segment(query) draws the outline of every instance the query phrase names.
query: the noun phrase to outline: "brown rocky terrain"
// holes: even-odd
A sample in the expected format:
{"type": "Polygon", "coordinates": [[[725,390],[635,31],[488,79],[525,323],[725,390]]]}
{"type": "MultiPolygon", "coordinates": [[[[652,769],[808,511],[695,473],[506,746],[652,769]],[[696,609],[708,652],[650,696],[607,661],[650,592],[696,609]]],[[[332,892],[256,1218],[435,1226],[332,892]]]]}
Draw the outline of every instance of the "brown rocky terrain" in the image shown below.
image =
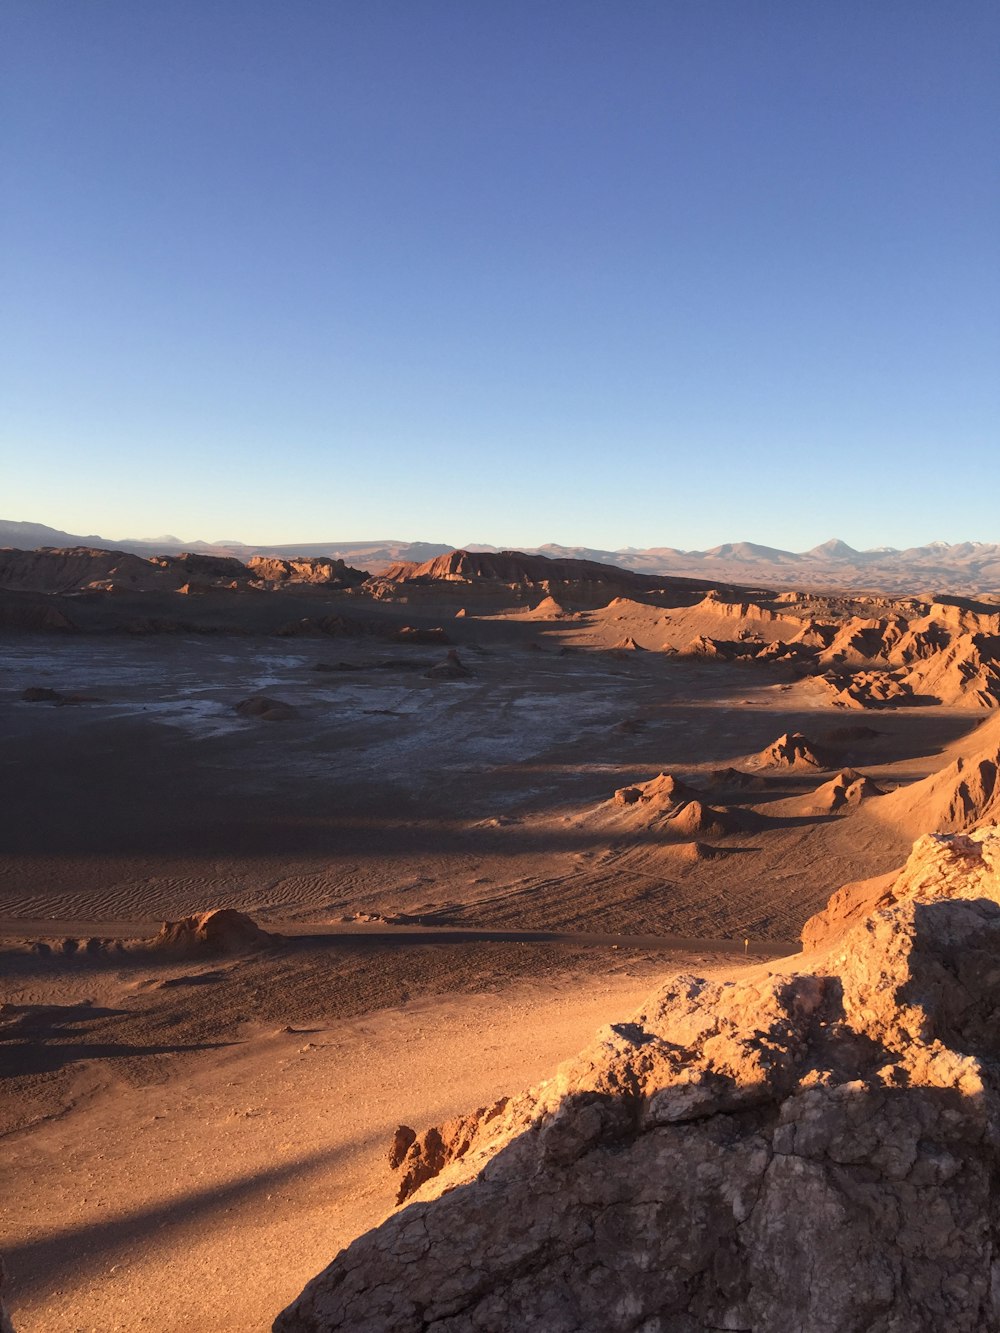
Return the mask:
{"type": "Polygon", "coordinates": [[[147,592],[196,586],[227,588],[248,582],[249,576],[246,566],[234,558],[185,553],[174,556],[153,556],[145,558],[120,551],[77,548],[34,551],[0,549],[0,587],[10,590],[61,594],[91,591],[108,593],[147,592]]]}
{"type": "Polygon", "coordinates": [[[801,807],[804,812],[835,812],[856,807],[864,800],[883,795],[883,791],[868,776],[853,769],[844,769],[828,782],[821,785],[812,793],[802,799],[801,807]]]}
{"type": "Polygon", "coordinates": [[[822,747],[800,733],[785,733],[750,759],[751,765],[756,768],[793,769],[824,769],[832,767],[832,755],[824,751],[822,747]]]}
{"type": "Polygon", "coordinates": [[[275,1333],[501,1330],[764,1329],[869,1333],[874,1330],[996,1329],[993,1271],[1000,994],[1000,834],[984,832],[920,840],[882,907],[818,955],[727,983],[680,976],[655,994],[631,1020],[610,1025],[581,1055],[534,1089],[412,1138],[405,1128],[394,1139],[393,1163],[402,1168],[409,1206],[346,1249],[275,1322],[275,1333]]]}
{"type": "Polygon", "coordinates": [[[28,551],[0,548],[0,588],[18,592],[65,594],[88,592],[122,593],[172,590],[189,594],[200,591],[294,584],[324,585],[330,587],[354,587],[364,582],[368,573],[348,567],[344,561],[318,557],[279,558],[275,557],[253,557],[245,564],[232,557],[192,553],[141,556],[126,552],[77,547],[28,551]]]}
{"type": "MultiPolygon", "coordinates": [[[[784,588],[847,588],[907,592],[917,589],[946,588],[961,596],[994,595],[1000,582],[1000,543],[974,541],[955,543],[937,541],[900,550],[886,547],[860,551],[835,537],[801,553],[744,541],[727,542],[708,550],[682,550],[670,547],[599,549],[547,544],[528,552],[552,558],[586,560],[658,576],[685,576],[714,583],[761,584],[784,588]]],[[[341,559],[379,574],[392,564],[419,564],[457,549],[452,544],[393,540],[305,542],[293,546],[255,544],[238,541],[184,542],[175,537],[114,541],[95,535],[72,534],[41,524],[0,520],[0,543],[18,547],[109,547],[143,555],[188,550],[243,559],[258,555],[286,558],[302,555],[341,559]]],[[[495,548],[470,544],[469,552],[497,554],[495,548]]]]}
{"type": "MultiPolygon", "coordinates": [[[[337,1250],[384,1221],[403,1182],[421,1209],[449,1172],[465,1169],[536,1084],[610,1019],[631,1033],[628,1016],[654,983],[685,996],[693,973],[734,1052],[744,1019],[794,1071],[751,1105],[678,1122],[695,1145],[688,1205],[718,1242],[719,1271],[693,1267],[670,1317],[678,1327],[760,1327],[716,1181],[749,1120],[777,1161],[774,1117],[809,1084],[797,1051],[839,1089],[857,1041],[859,1077],[882,1098],[874,1051],[833,1010],[838,973],[793,957],[769,968],[792,988],[776,990],[759,960],[793,954],[799,934],[824,949],[896,900],[885,895],[916,837],[964,833],[997,815],[996,609],[986,599],[696,585],[519,556],[471,562],[459,553],[418,577],[374,578],[287,552],[249,568],[190,561],[55,551],[7,567],[32,588],[0,589],[4,653],[0,662],[0,1058],[7,1074],[0,1130],[11,1164],[8,1297],[20,1333],[211,1328],[217,1333],[263,1329],[337,1250]],[[787,1000],[804,977],[822,977],[819,1028],[787,1000]],[[402,1175],[384,1170],[385,1147],[402,1124],[417,1128],[399,1149],[402,1175]],[[779,1011],[796,1034],[790,1056],[773,1032],[779,1011]],[[486,1127],[471,1110],[507,1098],[486,1127]],[[255,1283],[245,1282],[245,1253],[255,1253],[255,1283]]],[[[676,1061],[662,1077],[730,1091],[744,1065],[710,1064],[700,1041],[653,1008],[614,1060],[660,1058],[668,1027],[676,1061]]],[[[603,1289],[602,1254],[642,1255],[624,1191],[580,1251],[603,1289]]],[[[500,1166],[534,1138],[531,1118],[495,1156],[500,1166]]],[[[649,1195],[646,1230],[665,1209],[649,1195]]],[[[631,1128],[614,1141],[628,1164],[631,1128]]],[[[563,1239],[553,1219],[553,1265],[563,1239]]]]}
{"type": "Polygon", "coordinates": [[[134,634],[251,631],[286,635],[372,631],[356,613],[361,602],[369,613],[408,606],[421,615],[433,609],[451,618],[473,614],[549,622],[569,646],[600,643],[616,651],[657,650],[713,660],[768,663],[819,681],[835,706],[848,709],[883,709],[938,704],[978,710],[1000,704],[1000,606],[953,597],[930,598],[754,590],[640,573],[597,562],[511,552],[453,551],[421,563],[396,562],[375,578],[330,557],[252,556],[246,566],[234,558],[194,553],[151,557],[85,548],[0,552],[0,624],[27,629],[121,629],[134,634]],[[205,604],[204,609],[180,617],[168,607],[178,594],[205,604]],[[308,614],[282,615],[297,601],[308,614]]]}
{"type": "MultiPolygon", "coordinates": [[[[457,550],[419,564],[402,562],[390,566],[381,572],[384,579],[404,583],[491,583],[546,588],[560,585],[597,584],[607,588],[630,588],[640,591],[652,590],[663,586],[663,580],[653,576],[638,574],[607,563],[524,554],[518,551],[484,552],[457,550]]],[[[681,581],[681,585],[693,591],[702,586],[692,581],[681,581]]]]}
{"type": "Polygon", "coordinates": [[[541,597],[534,613],[545,617],[566,607],[603,607],[611,597],[653,598],[666,596],[669,601],[681,604],[696,600],[709,589],[704,582],[681,578],[664,578],[637,573],[609,564],[592,561],[556,558],[514,551],[484,552],[457,550],[419,564],[405,561],[387,566],[373,582],[382,596],[400,596],[421,589],[460,595],[463,589],[496,600],[510,597],[512,590],[522,598],[537,592],[541,597]]]}
{"type": "Polygon", "coordinates": [[[320,585],[331,587],[355,587],[361,585],[369,575],[365,572],[348,566],[344,561],[321,557],[297,557],[286,559],[270,556],[253,556],[248,559],[247,568],[255,579],[271,587],[294,583],[320,585]]]}

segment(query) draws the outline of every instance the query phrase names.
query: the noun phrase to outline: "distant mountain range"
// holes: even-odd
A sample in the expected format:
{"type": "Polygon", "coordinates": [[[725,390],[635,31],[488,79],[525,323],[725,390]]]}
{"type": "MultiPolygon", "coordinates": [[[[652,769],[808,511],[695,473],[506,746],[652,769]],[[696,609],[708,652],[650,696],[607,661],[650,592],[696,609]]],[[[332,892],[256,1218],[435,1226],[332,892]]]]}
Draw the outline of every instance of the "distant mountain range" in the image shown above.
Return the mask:
{"type": "MultiPolygon", "coordinates": [[[[845,587],[896,592],[930,591],[963,595],[1000,593],[1000,543],[970,542],[951,544],[940,542],[899,550],[888,546],[859,552],[840,539],[833,538],[807,551],[798,553],[747,542],[726,543],[705,551],[686,551],[671,547],[600,549],[548,544],[528,551],[544,555],[597,561],[648,574],[681,576],[781,587],[845,587]]],[[[236,540],[183,542],[174,536],[116,541],[94,534],[72,534],[40,524],[0,520],[0,545],[31,549],[43,546],[86,546],[145,554],[175,554],[185,551],[234,556],[242,561],[255,554],[286,556],[300,555],[338,558],[376,574],[397,561],[421,563],[454,550],[499,551],[498,547],[473,542],[460,547],[447,544],[386,539],[356,542],[306,542],[283,545],[253,544],[236,540]]]]}

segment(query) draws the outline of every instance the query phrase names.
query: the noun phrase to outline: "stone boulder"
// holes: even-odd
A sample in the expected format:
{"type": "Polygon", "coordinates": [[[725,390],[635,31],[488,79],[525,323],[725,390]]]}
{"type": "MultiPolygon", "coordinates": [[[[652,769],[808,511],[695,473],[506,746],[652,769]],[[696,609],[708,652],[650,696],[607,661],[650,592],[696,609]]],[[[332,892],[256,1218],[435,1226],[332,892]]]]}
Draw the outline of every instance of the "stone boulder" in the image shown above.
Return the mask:
{"type": "Polygon", "coordinates": [[[700,1333],[707,1329],[775,1333],[970,1333],[1000,1329],[1000,1289],[995,1278],[1000,1130],[1000,830],[990,829],[965,836],[923,838],[879,906],[823,953],[747,969],[729,983],[684,976],[672,979],[629,1021],[612,1024],[545,1084],[472,1117],[398,1142],[397,1160],[441,1167],[421,1184],[405,1207],[342,1252],[274,1322],[275,1333],[544,1333],[700,1333]]]}
{"type": "Polygon", "coordinates": [[[278,937],[260,928],[251,917],[234,909],[213,909],[174,921],[164,921],[158,934],[153,941],[154,948],[180,952],[238,953],[271,946],[278,937]]]}

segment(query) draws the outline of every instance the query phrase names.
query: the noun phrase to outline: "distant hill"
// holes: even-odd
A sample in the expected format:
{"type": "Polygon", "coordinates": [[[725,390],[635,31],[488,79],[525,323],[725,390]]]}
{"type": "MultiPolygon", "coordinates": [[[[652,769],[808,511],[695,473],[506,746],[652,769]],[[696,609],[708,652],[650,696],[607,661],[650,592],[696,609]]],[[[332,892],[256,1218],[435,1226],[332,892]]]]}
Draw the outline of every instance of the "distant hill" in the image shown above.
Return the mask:
{"type": "MultiPolygon", "coordinates": [[[[845,587],[892,592],[931,591],[959,595],[1000,594],[1000,543],[970,541],[954,544],[939,542],[898,550],[887,546],[860,552],[838,538],[832,538],[801,554],[745,541],[725,543],[706,551],[686,551],[669,546],[612,550],[546,544],[525,553],[608,564],[637,573],[780,587],[845,587]]],[[[458,550],[498,553],[499,547],[469,542],[460,547],[442,543],[396,540],[302,542],[282,545],[256,544],[233,540],[184,542],[170,535],[151,539],[115,540],[94,534],[72,534],[38,523],[0,520],[0,545],[21,548],[87,546],[146,555],[188,552],[233,557],[244,561],[254,555],[330,557],[378,574],[394,563],[420,565],[458,550]]]]}
{"type": "MultiPolygon", "coordinates": [[[[0,546],[27,550],[31,550],[46,546],[55,547],[64,547],[81,545],[103,547],[108,547],[108,540],[95,534],[86,535],[72,534],[38,523],[0,520],[0,546]]],[[[112,544],[114,549],[127,549],[119,544],[112,544]]]]}
{"type": "Polygon", "coordinates": [[[73,534],[38,523],[0,520],[0,546],[29,550],[44,547],[64,548],[82,546],[142,555],[191,553],[235,557],[243,562],[255,554],[286,558],[300,556],[343,559],[349,563],[376,572],[389,564],[401,561],[421,563],[452,551],[454,547],[446,544],[388,539],[356,542],[304,542],[280,545],[247,543],[232,539],[213,541],[198,540],[187,542],[169,534],[154,538],[128,538],[119,540],[95,534],[73,534]]]}

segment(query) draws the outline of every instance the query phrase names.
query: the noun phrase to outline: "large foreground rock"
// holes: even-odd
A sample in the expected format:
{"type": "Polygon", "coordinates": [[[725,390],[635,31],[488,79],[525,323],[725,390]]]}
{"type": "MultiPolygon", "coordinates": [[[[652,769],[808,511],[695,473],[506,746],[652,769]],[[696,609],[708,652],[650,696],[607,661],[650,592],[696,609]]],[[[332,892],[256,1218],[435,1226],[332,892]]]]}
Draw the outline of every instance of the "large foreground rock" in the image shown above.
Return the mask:
{"type": "MultiPolygon", "coordinates": [[[[957,1333],[1000,1329],[1000,1282],[994,1284],[1000,1200],[995,1190],[1000,1122],[1000,831],[921,839],[883,908],[856,925],[826,952],[723,984],[686,976],[665,985],[633,1020],[604,1029],[592,1046],[540,1088],[441,1129],[440,1174],[421,1185],[410,1204],[341,1253],[273,1325],[281,1333],[411,1333],[522,1333],[692,1333],[708,1329],[776,1333],[957,1333]]],[[[395,1145],[404,1173],[430,1141],[426,1134],[395,1145]]]]}
{"type": "Polygon", "coordinates": [[[278,937],[260,928],[251,917],[234,909],[222,908],[191,915],[176,921],[163,921],[159,934],[152,941],[153,947],[175,952],[207,951],[214,953],[237,953],[268,947],[275,943],[278,937]]]}

